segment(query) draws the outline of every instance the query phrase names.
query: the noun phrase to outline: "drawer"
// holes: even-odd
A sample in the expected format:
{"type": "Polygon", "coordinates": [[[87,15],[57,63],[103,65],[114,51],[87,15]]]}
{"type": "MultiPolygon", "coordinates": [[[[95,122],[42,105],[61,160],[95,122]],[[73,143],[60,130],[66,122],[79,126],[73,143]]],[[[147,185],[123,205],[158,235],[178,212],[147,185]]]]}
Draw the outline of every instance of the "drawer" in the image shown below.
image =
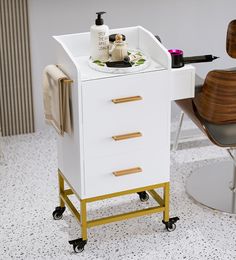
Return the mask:
{"type": "Polygon", "coordinates": [[[111,155],[127,153],[133,151],[147,150],[151,151],[157,147],[161,147],[167,144],[165,140],[169,138],[170,98],[168,87],[164,83],[167,79],[167,71],[139,74],[135,75],[95,81],[86,82],[82,89],[83,95],[83,118],[84,148],[85,158],[111,155]],[[119,140],[113,138],[128,134],[130,138],[119,140]],[[132,98],[126,102],[126,98],[132,98]],[[137,135],[131,135],[134,133],[140,133],[137,135]]]}
{"type": "Polygon", "coordinates": [[[97,158],[93,160],[92,159],[85,161],[85,193],[86,197],[93,197],[106,194],[148,186],[169,181],[169,149],[165,148],[161,151],[148,154],[140,152],[125,155],[105,157],[100,159],[97,158]],[[134,171],[135,172],[134,173],[124,174],[130,172],[134,171]],[[121,176],[114,175],[114,173],[118,175],[121,174],[121,176]]]}

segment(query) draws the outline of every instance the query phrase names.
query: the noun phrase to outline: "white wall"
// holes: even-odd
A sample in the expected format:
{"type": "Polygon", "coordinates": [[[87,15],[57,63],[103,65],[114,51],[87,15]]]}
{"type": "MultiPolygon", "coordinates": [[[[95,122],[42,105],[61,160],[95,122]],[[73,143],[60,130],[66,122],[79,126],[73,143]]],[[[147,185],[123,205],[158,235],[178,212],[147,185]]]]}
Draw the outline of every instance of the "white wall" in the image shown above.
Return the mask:
{"type": "MultiPolygon", "coordinates": [[[[31,43],[34,106],[36,130],[44,128],[42,93],[42,70],[47,64],[54,63],[54,55],[52,35],[56,35],[87,31],[94,22],[96,11],[108,11],[104,17],[105,23],[111,28],[116,28],[137,25],[141,25],[148,29],[155,34],[159,34],[163,42],[167,48],[179,48],[184,50],[185,56],[190,56],[208,54],[213,54],[222,58],[210,63],[196,65],[197,71],[200,75],[204,77],[208,71],[214,68],[222,68],[235,66],[236,62],[232,59],[228,57],[225,51],[225,38],[227,26],[230,20],[236,19],[236,0],[207,0],[203,1],[195,0],[182,0],[178,1],[170,0],[149,0],[145,1],[137,0],[121,0],[117,1],[105,0],[29,0],[29,11],[31,43]]],[[[175,117],[178,110],[174,105],[172,111],[172,117],[175,117]]]]}

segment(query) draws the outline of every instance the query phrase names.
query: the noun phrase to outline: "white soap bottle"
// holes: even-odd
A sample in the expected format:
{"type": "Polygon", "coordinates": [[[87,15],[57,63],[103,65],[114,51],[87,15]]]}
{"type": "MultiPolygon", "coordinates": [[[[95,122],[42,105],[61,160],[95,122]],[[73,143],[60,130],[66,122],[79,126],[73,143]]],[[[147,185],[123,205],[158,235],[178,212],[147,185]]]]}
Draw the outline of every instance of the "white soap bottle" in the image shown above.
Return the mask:
{"type": "Polygon", "coordinates": [[[104,20],[100,17],[106,12],[97,12],[96,14],[98,15],[96,20],[95,21],[95,25],[92,25],[90,29],[90,53],[92,60],[99,60],[104,62],[108,61],[109,57],[109,29],[107,25],[104,25],[104,20]]]}

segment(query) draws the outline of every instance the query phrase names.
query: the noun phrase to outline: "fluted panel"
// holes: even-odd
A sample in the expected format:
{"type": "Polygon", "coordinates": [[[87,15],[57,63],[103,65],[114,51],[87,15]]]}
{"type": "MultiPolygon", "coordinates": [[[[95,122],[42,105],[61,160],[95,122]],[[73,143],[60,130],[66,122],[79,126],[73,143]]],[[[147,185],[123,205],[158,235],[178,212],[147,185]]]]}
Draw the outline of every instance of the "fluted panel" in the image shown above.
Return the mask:
{"type": "Polygon", "coordinates": [[[3,136],[29,133],[34,131],[33,105],[32,94],[32,87],[31,74],[30,57],[29,34],[28,19],[27,0],[0,0],[0,79],[0,126],[3,136]]]}

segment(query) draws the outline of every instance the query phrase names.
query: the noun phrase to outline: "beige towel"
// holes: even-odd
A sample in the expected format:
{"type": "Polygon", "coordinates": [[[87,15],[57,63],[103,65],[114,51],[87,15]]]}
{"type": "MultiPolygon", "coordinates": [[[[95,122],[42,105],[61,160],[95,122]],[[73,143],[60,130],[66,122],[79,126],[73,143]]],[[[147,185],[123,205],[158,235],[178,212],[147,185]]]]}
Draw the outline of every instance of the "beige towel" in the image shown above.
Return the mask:
{"type": "Polygon", "coordinates": [[[46,122],[52,125],[60,135],[64,136],[64,132],[71,133],[72,129],[71,128],[71,124],[70,101],[70,83],[66,82],[68,78],[56,65],[49,65],[45,67],[43,74],[43,92],[44,106],[45,118],[46,122]]]}

